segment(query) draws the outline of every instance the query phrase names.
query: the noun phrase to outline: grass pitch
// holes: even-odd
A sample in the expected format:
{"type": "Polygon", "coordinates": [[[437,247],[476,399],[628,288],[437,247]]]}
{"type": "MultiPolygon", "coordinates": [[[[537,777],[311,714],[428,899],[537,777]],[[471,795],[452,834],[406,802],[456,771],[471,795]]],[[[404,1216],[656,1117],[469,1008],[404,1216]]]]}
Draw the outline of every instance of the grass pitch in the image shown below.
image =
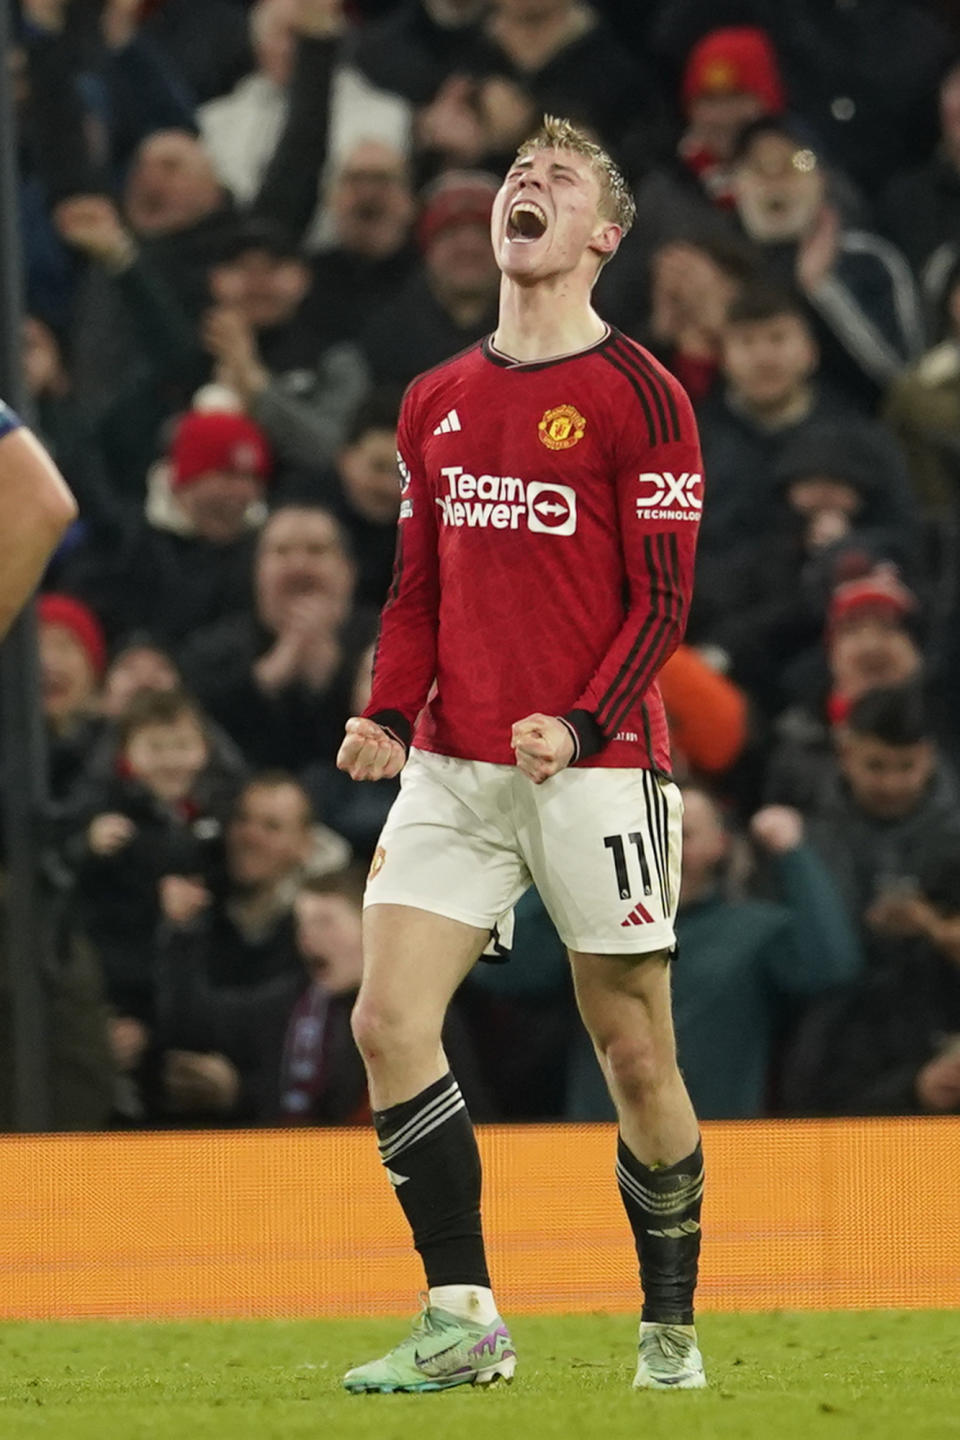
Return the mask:
{"type": "Polygon", "coordinates": [[[632,1392],[634,1326],[630,1317],[520,1318],[510,1323],[521,1360],[514,1385],[417,1396],[348,1396],[338,1388],[344,1369],[382,1352],[403,1334],[403,1321],[308,1322],[0,1324],[0,1437],[69,1440],[387,1440],[615,1440],[891,1440],[939,1440],[960,1433],[960,1317],[946,1311],[704,1316],[698,1325],[711,1385],[706,1392],[650,1394],[632,1392]]]}

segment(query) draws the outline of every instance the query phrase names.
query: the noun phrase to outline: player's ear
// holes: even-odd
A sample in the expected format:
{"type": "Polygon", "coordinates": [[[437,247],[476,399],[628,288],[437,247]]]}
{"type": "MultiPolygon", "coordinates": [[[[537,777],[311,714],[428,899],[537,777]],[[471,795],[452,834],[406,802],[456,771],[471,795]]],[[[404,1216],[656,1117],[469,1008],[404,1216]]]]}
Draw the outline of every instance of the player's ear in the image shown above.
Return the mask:
{"type": "Polygon", "coordinates": [[[610,221],[601,221],[591,238],[590,247],[594,252],[607,259],[615,253],[619,246],[623,234],[622,227],[610,221]]]}

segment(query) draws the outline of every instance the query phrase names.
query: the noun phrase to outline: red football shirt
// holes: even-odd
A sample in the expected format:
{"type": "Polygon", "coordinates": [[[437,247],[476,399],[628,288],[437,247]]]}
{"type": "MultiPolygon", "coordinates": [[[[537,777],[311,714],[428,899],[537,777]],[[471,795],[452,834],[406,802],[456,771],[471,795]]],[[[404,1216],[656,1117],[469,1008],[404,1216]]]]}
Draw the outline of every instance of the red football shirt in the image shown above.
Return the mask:
{"type": "Polygon", "coordinates": [[[394,580],[383,614],[368,715],[386,725],[424,750],[501,764],[514,764],[510,742],[512,723],[536,711],[564,717],[576,734],[581,765],[670,769],[669,740],[655,675],[682,638],[688,612],[703,488],[698,436],[690,402],[681,385],[647,351],[614,329],[595,345],[566,358],[526,363],[512,361],[486,340],[413,381],[403,402],[398,433],[402,499],[394,580]]]}

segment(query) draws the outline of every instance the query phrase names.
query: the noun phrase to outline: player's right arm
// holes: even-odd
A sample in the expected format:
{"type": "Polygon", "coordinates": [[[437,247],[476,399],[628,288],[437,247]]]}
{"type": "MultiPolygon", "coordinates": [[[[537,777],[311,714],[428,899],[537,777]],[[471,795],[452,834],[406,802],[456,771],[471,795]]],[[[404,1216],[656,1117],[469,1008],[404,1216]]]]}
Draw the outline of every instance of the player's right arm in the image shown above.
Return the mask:
{"type": "Polygon", "coordinates": [[[36,586],[51,555],[65,531],[77,515],[76,503],[60,473],[43,447],[10,410],[0,401],[0,640],[4,637],[36,586]]]}
{"type": "Polygon", "coordinates": [[[358,780],[392,778],[403,768],[416,719],[426,702],[435,677],[439,610],[439,573],[438,540],[435,510],[423,470],[415,401],[408,390],[403,402],[398,427],[398,455],[402,496],[392,585],[382,613],[375,660],[371,696],[362,716],[347,721],[346,735],[337,758],[338,767],[358,780]]]}

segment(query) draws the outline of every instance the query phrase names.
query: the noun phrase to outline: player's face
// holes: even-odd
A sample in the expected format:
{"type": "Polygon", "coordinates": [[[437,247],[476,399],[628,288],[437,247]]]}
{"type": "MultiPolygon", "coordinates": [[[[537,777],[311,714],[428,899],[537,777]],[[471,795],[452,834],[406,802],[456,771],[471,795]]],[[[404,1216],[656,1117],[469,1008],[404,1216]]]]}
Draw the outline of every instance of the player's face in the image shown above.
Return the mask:
{"type": "Polygon", "coordinates": [[[242,795],[228,827],[226,839],[229,873],[234,884],[245,889],[272,886],[296,871],[304,862],[309,850],[311,834],[306,799],[298,786],[291,784],[251,785],[242,795]]]}
{"type": "Polygon", "coordinates": [[[294,901],[298,947],[309,969],[331,994],[344,994],[359,987],[362,971],[362,930],[361,911],[343,895],[301,892],[294,901]]]}
{"type": "Polygon", "coordinates": [[[924,741],[911,745],[890,745],[877,738],[850,733],[844,737],[840,750],[840,764],[854,799],[861,810],[871,817],[881,820],[897,820],[905,817],[915,810],[925,794],[935,768],[935,751],[931,742],[924,741]]]}
{"type": "Polygon", "coordinates": [[[523,286],[585,268],[592,282],[600,259],[616,250],[621,234],[620,227],[599,214],[600,185],[588,160],[567,150],[546,149],[517,160],[508,173],[494,201],[491,228],[494,253],[501,272],[523,286]]]}
{"type": "Polygon", "coordinates": [[[172,721],[145,725],[131,736],[125,748],[125,757],[134,776],[141,781],[152,794],[167,802],[177,802],[189,794],[208,757],[207,741],[195,716],[186,713],[172,721]]]}

